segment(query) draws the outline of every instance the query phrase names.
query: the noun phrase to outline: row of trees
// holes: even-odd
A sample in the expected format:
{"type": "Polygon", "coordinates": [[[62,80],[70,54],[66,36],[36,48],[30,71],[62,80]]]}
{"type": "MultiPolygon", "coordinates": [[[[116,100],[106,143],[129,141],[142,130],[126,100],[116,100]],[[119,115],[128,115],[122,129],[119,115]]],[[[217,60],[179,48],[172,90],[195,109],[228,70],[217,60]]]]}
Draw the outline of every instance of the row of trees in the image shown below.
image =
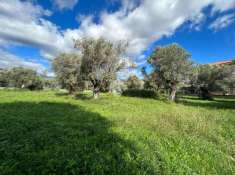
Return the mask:
{"type": "Polygon", "coordinates": [[[235,67],[234,60],[231,64],[223,65],[198,65],[192,62],[190,54],[177,44],[173,44],[165,47],[157,47],[153,54],[149,57],[148,61],[152,67],[154,71],[150,74],[146,74],[145,67],[142,72],[145,76],[145,88],[151,88],[156,90],[163,89],[169,94],[169,98],[171,101],[175,101],[177,91],[183,87],[187,87],[187,88],[192,90],[204,99],[213,99],[210,92],[215,91],[225,91],[229,89],[234,89],[235,83],[235,67]]]}
{"type": "Polygon", "coordinates": [[[3,70],[5,69],[0,70],[0,87],[8,87],[23,88],[33,90],[39,90],[43,89],[43,85],[44,81],[43,80],[37,73],[37,72],[33,70],[20,67],[16,67],[9,70],[3,70]]]}
{"type": "MultiPolygon", "coordinates": [[[[112,43],[101,38],[102,39],[84,39],[75,41],[75,47],[80,52],[76,53],[72,53],[62,54],[53,60],[53,68],[56,75],[56,82],[52,80],[46,80],[41,77],[33,70],[22,68],[14,68],[10,70],[0,70],[0,86],[9,87],[26,88],[32,90],[38,90],[43,89],[43,87],[53,88],[57,87],[57,83],[63,88],[67,89],[70,94],[74,94],[77,90],[92,89],[94,98],[98,98],[100,92],[107,92],[119,84],[114,82],[117,78],[117,72],[126,67],[122,58],[124,57],[127,44],[122,42],[118,43],[112,43]]],[[[149,58],[148,61],[152,68],[152,72],[147,74],[145,68],[141,69],[145,79],[141,80],[136,76],[130,76],[124,84],[129,89],[139,89],[152,90],[156,92],[163,91],[169,94],[169,100],[175,101],[177,92],[182,88],[190,89],[191,92],[199,94],[202,98],[207,99],[211,98],[210,92],[215,91],[224,91],[235,88],[235,66],[234,62],[229,65],[197,65],[192,62],[190,54],[183,48],[176,44],[163,47],[157,47],[149,58]]]]}
{"type": "MultiPolygon", "coordinates": [[[[128,89],[150,89],[156,91],[163,90],[170,95],[168,100],[175,101],[178,90],[184,87],[191,88],[198,94],[205,99],[210,99],[211,97],[210,92],[214,90],[222,89],[226,87],[234,88],[234,64],[222,66],[197,65],[191,60],[191,56],[187,51],[177,44],[173,44],[165,47],[157,47],[148,60],[153,70],[150,74],[147,74],[145,68],[143,68],[142,72],[144,76],[144,83],[135,76],[129,77],[125,84],[128,89]]],[[[79,90],[84,89],[84,82],[89,82],[93,91],[94,98],[98,98],[100,91],[109,91],[112,83],[117,77],[117,72],[125,66],[122,61],[127,45],[122,43],[114,44],[103,39],[84,39],[75,41],[75,48],[79,49],[81,53],[79,54],[62,54],[54,60],[53,67],[57,76],[57,78],[63,88],[68,89],[69,93],[72,94],[79,90]]]]}
{"type": "Polygon", "coordinates": [[[221,65],[198,65],[192,62],[190,54],[185,50],[177,44],[173,44],[165,47],[157,47],[156,49],[149,58],[148,61],[151,66],[153,70],[150,74],[146,74],[146,68],[141,69],[144,76],[144,85],[142,80],[135,76],[131,76],[127,79],[126,83],[127,87],[135,92],[140,92],[135,89],[140,89],[151,90],[159,92],[165,92],[169,94],[169,98],[171,101],[175,101],[177,92],[180,91],[185,93],[186,92],[190,94],[196,94],[205,99],[212,99],[211,92],[222,92],[225,94],[228,92],[232,92],[235,88],[235,66],[233,61],[229,64],[221,65]]]}

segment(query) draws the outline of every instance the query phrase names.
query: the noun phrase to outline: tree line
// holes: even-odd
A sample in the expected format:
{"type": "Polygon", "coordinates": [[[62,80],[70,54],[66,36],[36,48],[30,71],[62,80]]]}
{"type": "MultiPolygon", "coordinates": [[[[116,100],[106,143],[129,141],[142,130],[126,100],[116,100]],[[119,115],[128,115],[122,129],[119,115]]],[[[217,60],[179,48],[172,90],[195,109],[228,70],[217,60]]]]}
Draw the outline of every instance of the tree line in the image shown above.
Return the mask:
{"type": "Polygon", "coordinates": [[[24,89],[28,89],[32,91],[34,90],[53,89],[60,87],[56,80],[51,78],[47,78],[43,75],[39,74],[34,70],[28,68],[18,67],[14,67],[10,69],[0,69],[0,87],[15,88],[24,89]]]}
{"type": "Polygon", "coordinates": [[[225,92],[231,90],[235,88],[235,60],[231,61],[231,64],[219,65],[201,65],[194,63],[191,59],[191,55],[187,51],[177,44],[173,44],[168,46],[162,47],[157,47],[150,57],[149,56],[148,62],[152,65],[153,69],[152,73],[148,75],[144,68],[142,71],[145,76],[145,82],[149,85],[153,84],[156,90],[163,89],[169,94],[169,99],[174,102],[176,98],[176,93],[180,90],[184,89],[188,90],[190,94],[195,94],[199,95],[203,99],[212,99],[212,95],[211,92],[217,92],[215,91],[225,92]]]}
{"type": "Polygon", "coordinates": [[[9,70],[0,70],[0,86],[3,87],[9,87],[24,88],[32,90],[39,90],[43,89],[43,81],[41,77],[37,75],[37,72],[33,70],[20,67],[16,67],[9,70]]]}
{"type": "MultiPolygon", "coordinates": [[[[146,68],[142,68],[143,80],[141,80],[136,76],[131,76],[122,84],[114,83],[117,78],[117,73],[126,66],[123,60],[128,44],[124,42],[113,43],[102,38],[98,39],[85,38],[80,40],[75,40],[75,46],[78,50],[78,53],[64,53],[55,58],[52,65],[56,76],[56,81],[49,80],[45,81],[34,71],[22,68],[13,68],[12,70],[0,71],[0,86],[10,87],[25,88],[32,90],[37,90],[41,89],[45,86],[50,87],[56,87],[59,85],[60,87],[68,90],[69,94],[74,94],[78,91],[82,91],[85,89],[92,89],[94,98],[99,98],[100,92],[108,92],[120,85],[123,92],[124,89],[135,90],[142,89],[149,93],[142,93],[144,95],[151,95],[150,90],[156,93],[167,93],[170,101],[175,101],[178,92],[186,91],[191,94],[196,94],[205,99],[212,99],[211,92],[216,91],[224,92],[233,90],[235,85],[235,67],[234,60],[231,64],[221,65],[199,65],[194,63],[191,59],[191,55],[183,48],[177,44],[173,44],[162,47],[157,47],[153,52],[148,59],[148,63],[151,68],[151,72],[147,73],[146,68]]],[[[140,91],[135,91],[135,93],[141,93],[140,91]]]]}

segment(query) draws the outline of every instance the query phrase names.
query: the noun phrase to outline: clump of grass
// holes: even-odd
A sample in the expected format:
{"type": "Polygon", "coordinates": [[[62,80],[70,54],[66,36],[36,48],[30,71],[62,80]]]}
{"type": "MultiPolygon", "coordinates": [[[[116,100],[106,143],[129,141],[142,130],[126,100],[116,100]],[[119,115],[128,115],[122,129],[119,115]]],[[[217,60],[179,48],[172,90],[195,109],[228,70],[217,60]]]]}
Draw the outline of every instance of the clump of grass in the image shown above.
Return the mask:
{"type": "Polygon", "coordinates": [[[0,174],[142,174],[233,174],[235,170],[234,156],[235,136],[235,99],[218,98],[213,101],[202,101],[196,98],[187,97],[182,99],[176,104],[153,99],[146,99],[129,97],[115,96],[108,94],[102,94],[101,98],[97,100],[90,98],[90,93],[80,94],[76,97],[51,91],[43,92],[15,91],[0,90],[0,174]]]}

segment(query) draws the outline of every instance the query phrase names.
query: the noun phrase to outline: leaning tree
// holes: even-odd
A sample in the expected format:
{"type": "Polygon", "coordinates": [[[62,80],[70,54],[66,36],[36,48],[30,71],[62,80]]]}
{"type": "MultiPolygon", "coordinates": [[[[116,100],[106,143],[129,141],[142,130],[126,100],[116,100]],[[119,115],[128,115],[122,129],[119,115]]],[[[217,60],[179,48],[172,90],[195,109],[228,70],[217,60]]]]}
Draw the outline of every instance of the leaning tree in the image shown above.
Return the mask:
{"type": "Polygon", "coordinates": [[[70,92],[68,93],[71,94],[75,93],[78,88],[80,80],[81,80],[80,72],[81,62],[81,56],[77,54],[67,54],[65,53],[58,56],[58,57],[54,59],[53,64],[53,68],[55,72],[57,79],[61,87],[66,89],[70,92]]]}
{"type": "Polygon", "coordinates": [[[180,84],[186,82],[190,73],[192,65],[192,63],[190,60],[190,55],[187,51],[177,44],[173,44],[163,47],[157,47],[153,53],[150,57],[148,61],[153,66],[154,70],[154,72],[159,76],[156,78],[160,79],[156,82],[161,82],[163,87],[167,90],[169,91],[169,98],[171,101],[175,101],[176,95],[176,93],[178,89],[180,84]]]}
{"type": "Polygon", "coordinates": [[[99,39],[85,38],[84,39],[75,41],[75,48],[77,48],[81,50],[83,56],[82,57],[81,72],[83,76],[84,79],[90,81],[93,87],[93,94],[94,98],[98,98],[101,90],[103,86],[110,85],[117,77],[117,73],[123,66],[122,57],[125,52],[127,45],[122,42],[117,43],[113,43],[102,38],[99,39]]]}

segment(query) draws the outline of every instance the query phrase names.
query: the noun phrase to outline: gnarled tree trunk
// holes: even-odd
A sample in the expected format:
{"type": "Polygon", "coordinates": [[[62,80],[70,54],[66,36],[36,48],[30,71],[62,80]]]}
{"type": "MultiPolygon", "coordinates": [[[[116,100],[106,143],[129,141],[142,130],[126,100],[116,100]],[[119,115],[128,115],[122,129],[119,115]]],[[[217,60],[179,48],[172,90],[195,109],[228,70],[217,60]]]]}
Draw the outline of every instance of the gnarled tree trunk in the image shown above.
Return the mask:
{"type": "Polygon", "coordinates": [[[211,94],[207,88],[205,87],[200,87],[200,89],[199,96],[204,100],[213,100],[213,98],[211,94]]]}
{"type": "Polygon", "coordinates": [[[75,94],[76,90],[75,85],[71,84],[70,83],[68,90],[70,95],[71,95],[75,94]]]}
{"type": "Polygon", "coordinates": [[[94,87],[93,91],[93,95],[94,99],[98,99],[100,94],[100,88],[98,87],[94,87]]]}
{"type": "Polygon", "coordinates": [[[176,99],[176,97],[177,87],[175,83],[171,85],[170,91],[170,95],[169,100],[174,102],[176,99]]]}
{"type": "Polygon", "coordinates": [[[93,87],[93,97],[94,99],[98,99],[100,94],[100,82],[98,80],[94,80],[92,81],[93,87]]]}

